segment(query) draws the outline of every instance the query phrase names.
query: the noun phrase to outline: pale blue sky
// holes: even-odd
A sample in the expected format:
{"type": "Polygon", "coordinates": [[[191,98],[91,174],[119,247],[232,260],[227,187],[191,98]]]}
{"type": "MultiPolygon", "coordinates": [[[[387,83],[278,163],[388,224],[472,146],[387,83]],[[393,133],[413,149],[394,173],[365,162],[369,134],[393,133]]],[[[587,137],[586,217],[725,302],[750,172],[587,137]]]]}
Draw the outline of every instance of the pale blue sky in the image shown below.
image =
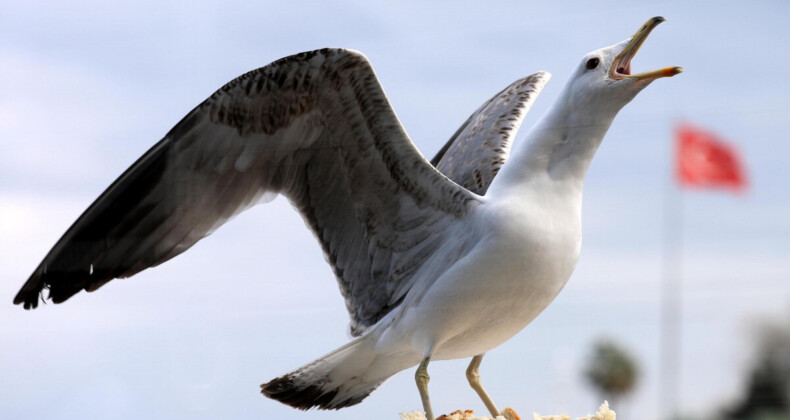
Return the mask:
{"type": "MultiPolygon", "coordinates": [[[[632,64],[635,72],[678,64],[687,70],[675,78],[656,81],[620,113],[597,155],[587,179],[584,206],[584,245],[577,271],[553,305],[514,339],[489,353],[482,367],[484,381],[497,402],[522,412],[586,414],[599,403],[582,381],[580,371],[594,338],[607,335],[626,345],[643,365],[643,381],[622,412],[657,413],[659,310],[663,214],[669,171],[669,148],[673,124],[684,119],[713,129],[735,142],[746,158],[753,188],[742,196],[705,192],[683,193],[684,331],[682,406],[686,412],[705,413],[736,395],[749,355],[750,329],[757,318],[790,314],[790,143],[788,139],[790,101],[789,3],[782,1],[746,2],[530,2],[314,2],[249,5],[243,2],[134,2],[124,5],[95,1],[6,1],[0,16],[0,298],[0,415],[4,418],[208,419],[213,418],[353,419],[386,418],[421,407],[410,370],[396,376],[360,405],[338,412],[299,412],[260,396],[257,386],[345,343],[347,318],[335,281],[308,229],[283,199],[250,210],[180,257],[128,280],[117,280],[93,294],[81,294],[64,304],[26,312],[10,303],[15,292],[62,233],[104,188],[198,103],[231,78],[289,54],[330,45],[359,49],[369,57],[404,126],[424,153],[431,156],[479,104],[513,80],[542,69],[554,75],[524,123],[526,128],[549,106],[583,53],[627,39],[647,18],[660,14],[669,19],[654,32],[632,64]]],[[[431,392],[437,412],[483,407],[464,381],[465,360],[431,364],[431,392]]]]}

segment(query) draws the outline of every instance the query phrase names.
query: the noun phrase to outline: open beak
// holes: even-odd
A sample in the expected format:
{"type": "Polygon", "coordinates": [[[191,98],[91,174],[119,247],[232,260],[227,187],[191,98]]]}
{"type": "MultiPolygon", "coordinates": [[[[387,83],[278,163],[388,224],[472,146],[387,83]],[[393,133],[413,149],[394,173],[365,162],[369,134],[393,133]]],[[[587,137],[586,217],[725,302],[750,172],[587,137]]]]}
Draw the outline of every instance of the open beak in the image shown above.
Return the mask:
{"type": "Polygon", "coordinates": [[[613,61],[609,74],[612,79],[617,80],[628,78],[633,78],[638,81],[643,80],[651,80],[663,77],[671,77],[683,71],[682,67],[668,67],[656,70],[635,74],[631,74],[631,61],[652,30],[659,24],[667,19],[659,16],[650,19],[634,34],[629,42],[620,54],[613,61]]]}

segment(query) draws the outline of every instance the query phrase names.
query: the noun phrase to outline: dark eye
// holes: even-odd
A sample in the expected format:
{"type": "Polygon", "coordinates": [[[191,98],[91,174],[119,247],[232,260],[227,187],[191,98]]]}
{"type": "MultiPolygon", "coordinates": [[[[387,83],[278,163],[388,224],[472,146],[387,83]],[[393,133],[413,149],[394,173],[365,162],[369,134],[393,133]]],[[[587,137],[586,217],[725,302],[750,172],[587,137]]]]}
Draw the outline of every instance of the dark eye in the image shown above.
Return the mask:
{"type": "Polygon", "coordinates": [[[592,70],[596,68],[598,65],[600,61],[599,58],[590,58],[586,63],[586,67],[588,70],[592,70]]]}

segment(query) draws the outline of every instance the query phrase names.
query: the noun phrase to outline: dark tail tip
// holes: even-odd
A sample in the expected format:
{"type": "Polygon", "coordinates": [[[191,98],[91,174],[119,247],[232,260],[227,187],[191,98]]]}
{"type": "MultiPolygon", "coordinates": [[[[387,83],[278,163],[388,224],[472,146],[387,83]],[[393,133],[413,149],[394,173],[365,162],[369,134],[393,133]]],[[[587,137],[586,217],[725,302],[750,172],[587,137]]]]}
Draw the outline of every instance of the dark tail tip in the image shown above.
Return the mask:
{"type": "Polygon", "coordinates": [[[361,396],[352,397],[338,401],[334,401],[338,393],[338,389],[323,389],[321,381],[315,384],[296,384],[292,376],[287,375],[274,379],[267,383],[261,385],[261,393],[267,397],[301,410],[307,410],[314,407],[321,409],[330,409],[334,410],[354,405],[362,401],[369,393],[361,396]]]}

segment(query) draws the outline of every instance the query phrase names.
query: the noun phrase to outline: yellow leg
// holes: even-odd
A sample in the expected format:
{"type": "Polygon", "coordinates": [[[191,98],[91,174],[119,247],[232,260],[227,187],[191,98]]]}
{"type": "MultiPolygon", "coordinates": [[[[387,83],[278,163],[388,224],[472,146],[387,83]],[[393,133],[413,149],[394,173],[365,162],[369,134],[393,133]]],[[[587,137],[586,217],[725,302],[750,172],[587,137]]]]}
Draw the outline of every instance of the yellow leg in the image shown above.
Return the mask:
{"type": "Polygon", "coordinates": [[[416,382],[420,395],[427,420],[435,420],[430,402],[430,398],[428,392],[428,383],[430,379],[427,370],[427,366],[431,358],[428,355],[420,364],[416,372],[415,377],[416,382]]]}
{"type": "Polygon", "coordinates": [[[477,393],[482,400],[494,419],[501,414],[482,385],[480,381],[479,367],[484,353],[473,357],[471,362],[466,371],[466,376],[471,386],[477,393]]]}

